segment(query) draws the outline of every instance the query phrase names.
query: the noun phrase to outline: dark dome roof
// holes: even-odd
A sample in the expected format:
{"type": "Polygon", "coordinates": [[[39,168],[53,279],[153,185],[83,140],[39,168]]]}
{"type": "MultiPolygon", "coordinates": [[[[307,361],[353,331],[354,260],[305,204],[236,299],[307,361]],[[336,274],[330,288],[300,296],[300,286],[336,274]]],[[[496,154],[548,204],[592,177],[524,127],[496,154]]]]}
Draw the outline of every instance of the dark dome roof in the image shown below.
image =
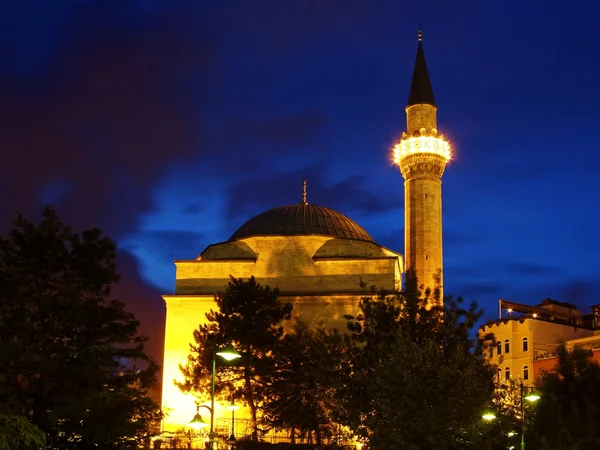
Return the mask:
{"type": "Polygon", "coordinates": [[[292,205],[274,208],[255,216],[244,224],[231,236],[230,241],[258,235],[305,235],[316,234],[374,242],[371,236],[359,225],[344,215],[329,208],[301,203],[292,205]]]}

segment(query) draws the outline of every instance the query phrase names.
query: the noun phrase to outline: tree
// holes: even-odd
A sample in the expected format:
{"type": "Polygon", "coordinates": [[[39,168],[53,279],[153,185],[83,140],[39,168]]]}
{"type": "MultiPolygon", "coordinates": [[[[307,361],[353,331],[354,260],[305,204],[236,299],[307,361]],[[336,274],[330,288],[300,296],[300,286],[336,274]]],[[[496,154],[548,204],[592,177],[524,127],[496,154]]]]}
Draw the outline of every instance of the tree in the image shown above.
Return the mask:
{"type": "Polygon", "coordinates": [[[292,305],[288,303],[283,304],[278,300],[279,291],[259,284],[254,277],[246,280],[231,278],[228,288],[214,297],[219,311],[212,311],[206,315],[208,323],[202,324],[194,332],[194,344],[189,345],[191,351],[186,365],[179,367],[184,376],[184,381],[177,384],[183,392],[210,393],[211,364],[215,348],[230,342],[244,355],[237,367],[220,372],[219,388],[226,391],[229,395],[241,398],[249,407],[254,440],[258,439],[259,423],[259,411],[264,400],[268,395],[268,380],[274,369],[273,350],[283,334],[283,322],[291,317],[292,305]]]}
{"type": "Polygon", "coordinates": [[[392,295],[379,294],[365,297],[360,302],[360,315],[349,317],[351,356],[346,365],[346,382],[339,394],[344,401],[346,423],[368,439],[370,447],[379,450],[402,448],[411,449],[427,449],[482,448],[481,415],[491,405],[494,371],[483,358],[484,342],[474,336],[473,327],[482,314],[475,304],[464,310],[461,299],[446,298],[442,308],[430,292],[419,289],[413,273],[408,272],[405,279],[405,291],[392,295]]]}
{"type": "Polygon", "coordinates": [[[265,403],[264,412],[264,420],[271,426],[277,429],[290,429],[293,442],[295,438],[295,431],[308,436],[310,444],[314,434],[314,443],[321,445],[324,437],[329,437],[338,430],[333,419],[336,413],[335,391],[339,385],[339,371],[341,367],[343,355],[342,337],[337,331],[322,327],[311,329],[304,323],[297,321],[279,342],[274,351],[276,366],[271,379],[269,391],[270,395],[265,403]]]}
{"type": "Polygon", "coordinates": [[[148,391],[157,381],[157,364],[143,352],[146,339],[137,334],[139,324],[121,302],[110,298],[111,286],[119,280],[115,262],[116,245],[96,228],[77,234],[62,223],[54,211],[47,206],[38,225],[18,215],[8,236],[0,238],[0,368],[0,379],[4,380],[0,395],[0,405],[11,414],[25,417],[46,435],[48,445],[54,448],[114,448],[133,445],[147,435],[160,418],[159,406],[148,397],[148,391]]]}
{"type": "Polygon", "coordinates": [[[600,367],[588,359],[589,355],[588,351],[577,349],[570,352],[563,347],[558,350],[558,365],[556,371],[543,373],[539,378],[536,384],[541,396],[536,405],[535,416],[528,423],[532,423],[531,433],[526,437],[530,440],[537,440],[537,448],[543,449],[562,450],[600,448],[600,430],[597,425],[600,421],[600,367]]]}
{"type": "Polygon", "coordinates": [[[0,412],[0,450],[18,450],[39,449],[45,447],[45,436],[36,426],[31,424],[26,418],[22,416],[2,414],[0,412]]]}

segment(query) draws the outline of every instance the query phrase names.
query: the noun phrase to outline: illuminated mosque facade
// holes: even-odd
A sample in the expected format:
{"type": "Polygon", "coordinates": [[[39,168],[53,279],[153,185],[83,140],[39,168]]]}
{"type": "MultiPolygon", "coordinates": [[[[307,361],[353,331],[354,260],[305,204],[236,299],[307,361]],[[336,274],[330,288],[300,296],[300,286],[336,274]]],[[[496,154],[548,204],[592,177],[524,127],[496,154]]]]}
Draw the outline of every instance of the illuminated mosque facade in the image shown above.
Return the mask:
{"type": "MultiPolygon", "coordinates": [[[[430,288],[443,288],[441,178],[450,156],[449,145],[437,131],[435,103],[419,32],[418,47],[406,113],[407,121],[406,130],[393,150],[394,161],[399,167],[405,182],[405,258],[399,253],[377,244],[364,228],[341,213],[325,207],[310,204],[307,200],[305,183],[301,203],[271,209],[248,220],[227,241],[210,245],[195,259],[176,261],[176,293],[163,296],[166,304],[166,321],[162,393],[163,410],[167,413],[163,423],[163,431],[175,431],[188,423],[196,410],[193,396],[181,392],[174,384],[175,379],[182,380],[179,365],[186,362],[194,332],[205,319],[205,314],[216,307],[214,300],[215,293],[226,290],[230,277],[247,279],[254,275],[259,283],[280,289],[280,301],[293,303],[293,315],[308,324],[327,323],[330,327],[345,328],[344,314],[357,314],[359,301],[364,294],[359,281],[390,291],[399,290],[405,269],[414,269],[420,284],[430,288]]],[[[226,405],[216,402],[214,414],[216,421],[231,417],[226,405]]]]}

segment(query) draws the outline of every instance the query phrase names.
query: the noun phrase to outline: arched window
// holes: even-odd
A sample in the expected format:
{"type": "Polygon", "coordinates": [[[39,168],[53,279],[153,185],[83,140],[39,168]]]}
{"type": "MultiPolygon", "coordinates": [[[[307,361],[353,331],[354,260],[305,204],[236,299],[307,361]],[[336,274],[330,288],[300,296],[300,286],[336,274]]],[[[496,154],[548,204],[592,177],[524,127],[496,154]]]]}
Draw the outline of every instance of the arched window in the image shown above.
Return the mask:
{"type": "Polygon", "coordinates": [[[504,353],[507,354],[510,352],[510,344],[508,338],[504,343],[504,353]]]}
{"type": "Polygon", "coordinates": [[[529,378],[529,370],[528,366],[524,366],[523,369],[523,380],[528,380],[529,378]]]}
{"type": "Polygon", "coordinates": [[[500,343],[499,341],[497,344],[497,355],[501,355],[502,345],[501,341],[500,343]]]}
{"type": "Polygon", "coordinates": [[[489,357],[492,358],[493,358],[494,354],[494,348],[492,345],[489,350],[489,357]]]}
{"type": "Polygon", "coordinates": [[[505,379],[510,379],[510,369],[511,368],[507,367],[505,369],[505,379]]]}
{"type": "Polygon", "coordinates": [[[523,352],[527,352],[528,350],[528,338],[526,337],[524,337],[522,342],[522,346],[523,352]]]}

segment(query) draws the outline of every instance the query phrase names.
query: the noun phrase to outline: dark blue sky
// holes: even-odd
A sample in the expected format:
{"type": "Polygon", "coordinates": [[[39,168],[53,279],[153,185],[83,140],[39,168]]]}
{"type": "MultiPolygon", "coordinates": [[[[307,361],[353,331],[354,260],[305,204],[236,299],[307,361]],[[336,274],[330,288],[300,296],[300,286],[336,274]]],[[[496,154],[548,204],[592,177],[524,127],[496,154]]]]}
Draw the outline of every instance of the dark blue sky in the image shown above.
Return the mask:
{"type": "Polygon", "coordinates": [[[598,2],[515,1],[401,2],[394,0],[178,1],[172,0],[3,2],[0,12],[0,215],[6,229],[15,210],[34,214],[45,202],[55,205],[65,221],[79,227],[100,226],[120,243],[123,279],[120,295],[132,297],[132,307],[149,324],[163,307],[159,294],[174,291],[174,259],[192,259],[209,244],[227,239],[246,220],[265,209],[301,201],[301,178],[308,178],[308,202],[337,209],[362,225],[382,245],[403,252],[403,179],[390,163],[389,150],[405,128],[405,109],[416,49],[417,26],[423,26],[425,52],[438,108],[438,128],[452,141],[454,157],[443,178],[444,244],[446,292],[479,302],[495,318],[498,298],[535,304],[547,296],[583,307],[599,302],[595,294],[600,281],[599,200],[600,150],[598,132],[600,85],[598,2]]]}

